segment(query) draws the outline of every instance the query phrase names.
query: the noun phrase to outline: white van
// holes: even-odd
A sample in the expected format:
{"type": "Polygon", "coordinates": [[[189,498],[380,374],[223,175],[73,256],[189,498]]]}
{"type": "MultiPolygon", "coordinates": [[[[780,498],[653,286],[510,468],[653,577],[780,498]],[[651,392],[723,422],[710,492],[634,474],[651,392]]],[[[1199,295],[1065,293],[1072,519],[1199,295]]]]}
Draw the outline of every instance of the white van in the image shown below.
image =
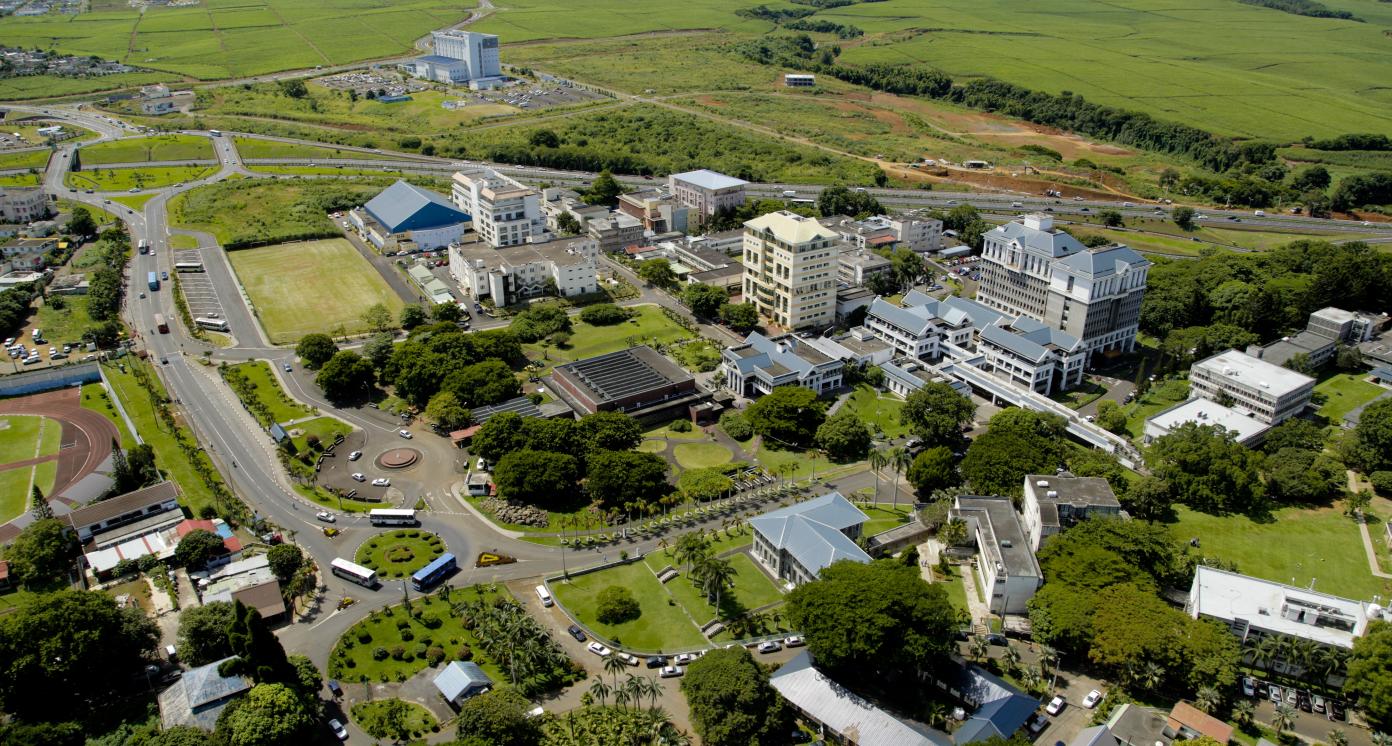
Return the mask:
{"type": "Polygon", "coordinates": [[[1263,210],[1255,210],[1254,215],[1258,217],[1265,217],[1266,215],[1265,211],[1263,210]]]}
{"type": "Polygon", "coordinates": [[[544,607],[551,607],[554,605],[554,601],[551,595],[544,585],[539,585],[535,587],[535,592],[540,600],[544,607]]]}

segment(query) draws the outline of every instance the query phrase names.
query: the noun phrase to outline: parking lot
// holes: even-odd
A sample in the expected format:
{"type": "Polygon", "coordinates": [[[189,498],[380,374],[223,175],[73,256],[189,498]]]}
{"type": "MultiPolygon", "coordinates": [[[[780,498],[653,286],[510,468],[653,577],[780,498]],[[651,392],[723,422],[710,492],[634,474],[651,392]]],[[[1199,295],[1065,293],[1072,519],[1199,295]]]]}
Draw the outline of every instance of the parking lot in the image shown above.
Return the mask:
{"type": "MultiPolygon", "coordinates": [[[[212,280],[206,272],[178,272],[179,286],[192,317],[196,318],[225,319],[224,309],[213,285],[212,280]]],[[[173,260],[175,264],[186,262],[197,262],[201,264],[204,260],[202,249],[173,251],[173,260]]]]}
{"type": "Polygon", "coordinates": [[[560,83],[543,83],[528,87],[522,85],[477,93],[473,95],[489,103],[504,104],[528,110],[536,110],[560,106],[568,106],[604,98],[602,95],[560,83]]]}
{"type": "Polygon", "coordinates": [[[392,96],[403,95],[428,88],[426,83],[405,77],[397,73],[376,71],[355,71],[320,78],[312,81],[330,89],[346,91],[351,90],[364,97],[369,91],[392,96]]]}

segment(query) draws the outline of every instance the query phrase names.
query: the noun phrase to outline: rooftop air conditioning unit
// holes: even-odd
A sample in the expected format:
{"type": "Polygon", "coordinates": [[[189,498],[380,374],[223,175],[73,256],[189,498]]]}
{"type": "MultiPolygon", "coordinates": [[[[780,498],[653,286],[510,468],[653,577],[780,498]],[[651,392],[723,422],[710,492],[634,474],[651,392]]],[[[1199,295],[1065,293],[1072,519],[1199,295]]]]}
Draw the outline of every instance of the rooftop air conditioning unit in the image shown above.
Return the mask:
{"type": "Polygon", "coordinates": [[[1049,481],[1040,479],[1036,481],[1036,487],[1043,488],[1047,488],[1049,485],[1049,481]]]}
{"type": "Polygon", "coordinates": [[[1055,490],[1050,490],[1046,493],[1046,497],[1051,498],[1057,498],[1059,493],[1055,490]]]}

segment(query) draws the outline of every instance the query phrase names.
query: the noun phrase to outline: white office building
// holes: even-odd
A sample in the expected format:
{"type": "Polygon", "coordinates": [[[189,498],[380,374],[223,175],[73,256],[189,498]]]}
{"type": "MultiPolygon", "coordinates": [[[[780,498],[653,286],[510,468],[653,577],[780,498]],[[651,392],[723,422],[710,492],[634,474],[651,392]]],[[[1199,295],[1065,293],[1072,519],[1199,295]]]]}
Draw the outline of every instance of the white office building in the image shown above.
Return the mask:
{"type": "Polygon", "coordinates": [[[722,364],[718,375],[727,388],[742,396],[753,397],[771,393],[775,387],[789,385],[803,386],[819,394],[833,391],[842,385],[844,362],[793,335],[770,338],[756,332],[750,334],[743,344],[727,348],[722,351],[722,364]]]}
{"type": "Polygon", "coordinates": [[[1267,362],[1235,350],[1228,350],[1195,363],[1190,370],[1190,398],[1202,398],[1223,404],[1269,425],[1276,425],[1298,414],[1309,404],[1316,380],[1305,375],[1267,362]]]}
{"type": "Polygon", "coordinates": [[[1196,398],[1182,402],[1165,409],[1146,420],[1143,433],[1144,442],[1149,443],[1174,431],[1185,424],[1192,423],[1203,426],[1215,426],[1232,435],[1234,442],[1250,447],[1258,445],[1271,426],[1245,413],[1204,398],[1196,398]]]}
{"type": "Polygon", "coordinates": [[[476,301],[490,297],[496,306],[507,306],[546,294],[553,286],[556,293],[564,297],[598,292],[597,265],[599,251],[597,242],[587,236],[497,248],[478,242],[451,246],[448,252],[450,276],[476,301]]]}
{"type": "Polygon", "coordinates": [[[744,298],[754,303],[760,314],[781,327],[792,329],[830,325],[835,320],[838,264],[842,245],[835,233],[815,220],[787,211],[779,211],[761,216],[745,223],[744,242],[744,298]]]}
{"type": "Polygon", "coordinates": [[[1025,477],[1021,512],[1024,530],[1028,536],[1030,548],[1037,553],[1043,540],[1085,520],[1096,517],[1121,517],[1121,506],[1107,480],[1100,477],[1076,477],[1066,472],[1052,475],[1029,475],[1025,477]]]}
{"type": "Polygon", "coordinates": [[[699,223],[719,212],[740,207],[745,200],[746,181],[710,170],[702,169],[669,176],[668,189],[674,199],[692,211],[695,222],[699,223]]]}
{"type": "Polygon", "coordinates": [[[472,217],[474,229],[482,241],[496,248],[519,245],[534,241],[543,241],[550,237],[547,231],[546,220],[541,210],[539,192],[489,168],[475,167],[454,173],[451,198],[455,205],[472,217]]]}
{"type": "Polygon", "coordinates": [[[1012,321],[1004,321],[981,328],[977,337],[977,349],[987,358],[983,368],[1009,380],[1012,384],[1046,396],[1079,385],[1083,378],[1087,350],[1078,339],[1026,316],[1022,316],[1012,321]]]}
{"type": "Polygon", "coordinates": [[[0,188],[0,222],[9,223],[26,223],[47,217],[49,210],[49,200],[41,188],[0,188]]]}
{"type": "Polygon", "coordinates": [[[989,606],[992,613],[1018,615],[1027,613],[1027,603],[1043,583],[1042,574],[1026,535],[1021,526],[1010,497],[962,495],[956,498],[949,515],[967,522],[970,536],[974,539],[979,555],[977,569],[982,586],[990,597],[989,606]]]}
{"type": "Polygon", "coordinates": [[[416,77],[452,85],[467,84],[476,89],[494,87],[503,81],[499,53],[499,38],[494,35],[451,29],[443,31],[437,31],[432,34],[433,54],[417,58],[406,65],[416,77]]]}

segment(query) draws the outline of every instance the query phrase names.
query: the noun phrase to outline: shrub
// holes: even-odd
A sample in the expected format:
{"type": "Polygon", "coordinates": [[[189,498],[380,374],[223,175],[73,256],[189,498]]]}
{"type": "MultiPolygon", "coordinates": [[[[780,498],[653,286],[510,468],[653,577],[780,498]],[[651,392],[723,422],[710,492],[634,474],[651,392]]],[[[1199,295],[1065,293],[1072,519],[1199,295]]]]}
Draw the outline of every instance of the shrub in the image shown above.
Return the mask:
{"type": "Polygon", "coordinates": [[[630,317],[630,313],[626,310],[615,305],[606,303],[601,303],[586,307],[580,312],[580,317],[583,322],[596,326],[607,326],[622,323],[630,317]]]}
{"type": "Polygon", "coordinates": [[[430,615],[423,615],[420,619],[421,624],[431,630],[440,628],[444,622],[438,616],[430,615]]]}
{"type": "Polygon", "coordinates": [[[372,637],[369,631],[365,628],[358,630],[357,637],[358,642],[366,644],[372,641],[372,637]]]}
{"type": "Polygon", "coordinates": [[[388,650],[384,647],[379,646],[373,649],[372,656],[374,660],[379,661],[385,660],[389,655],[388,650]]]}
{"type": "Polygon", "coordinates": [[[693,428],[692,423],[686,419],[680,419],[673,421],[670,425],[670,429],[675,432],[690,432],[693,428]]]}
{"type": "Polygon", "coordinates": [[[1369,477],[1371,483],[1375,491],[1380,494],[1386,496],[1392,496],[1392,471],[1375,471],[1369,477]]]}
{"type": "Polygon", "coordinates": [[[461,644],[456,654],[456,658],[461,661],[470,661],[473,657],[473,652],[470,646],[466,644],[461,644]]]}
{"type": "Polygon", "coordinates": [[[597,617],[600,622],[607,624],[617,624],[636,619],[641,615],[641,610],[636,600],[627,588],[620,586],[609,586],[601,591],[597,597],[597,617]]]}
{"type": "Polygon", "coordinates": [[[418,643],[413,649],[413,655],[417,658],[423,658],[427,655],[428,647],[425,643],[418,643]]]}
{"type": "Polygon", "coordinates": [[[753,434],[753,428],[744,416],[735,412],[727,412],[719,419],[719,426],[726,434],[738,441],[748,440],[753,434]]]}
{"type": "Polygon", "coordinates": [[[403,629],[400,633],[400,639],[404,642],[409,642],[414,640],[414,633],[409,629],[403,629]]]}
{"type": "Polygon", "coordinates": [[[445,654],[443,648],[436,646],[432,646],[427,649],[426,656],[429,665],[433,668],[443,661],[445,654]]]}
{"type": "Polygon", "coordinates": [[[400,644],[391,648],[391,656],[398,661],[403,661],[408,660],[406,648],[400,644]]]}
{"type": "Polygon", "coordinates": [[[400,630],[404,630],[410,627],[410,623],[409,619],[401,619],[396,622],[396,627],[400,630]]]}

